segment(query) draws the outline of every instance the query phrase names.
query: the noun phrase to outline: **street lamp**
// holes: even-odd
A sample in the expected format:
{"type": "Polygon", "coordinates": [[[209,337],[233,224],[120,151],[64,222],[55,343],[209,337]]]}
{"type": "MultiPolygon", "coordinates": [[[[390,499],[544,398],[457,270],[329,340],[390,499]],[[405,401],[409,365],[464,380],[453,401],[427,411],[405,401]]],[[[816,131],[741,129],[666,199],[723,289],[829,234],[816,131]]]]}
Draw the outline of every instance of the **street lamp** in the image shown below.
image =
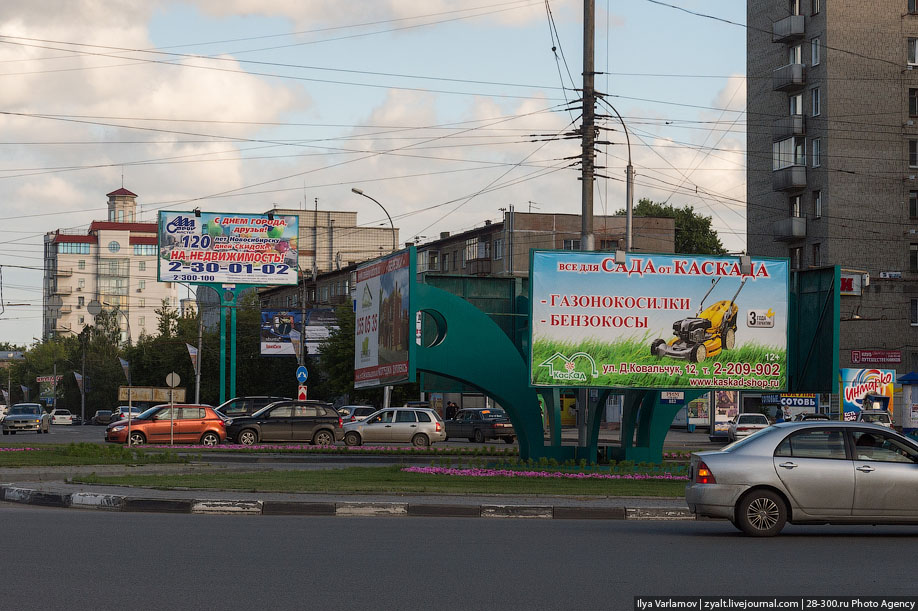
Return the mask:
{"type": "Polygon", "coordinates": [[[632,249],[633,219],[633,203],[634,181],[634,174],[631,156],[630,136],[626,125],[618,111],[608,101],[601,97],[600,99],[613,111],[621,123],[626,137],[626,141],[628,149],[628,163],[626,169],[626,243],[625,252],[630,253],[632,249]]]}
{"type": "Polygon", "coordinates": [[[396,252],[397,248],[396,235],[393,222],[387,210],[383,207],[381,203],[374,198],[366,194],[360,189],[356,188],[352,188],[351,191],[356,194],[360,195],[369,199],[375,202],[386,214],[389,221],[392,234],[392,252],[396,252]]]}
{"type": "MultiPolygon", "coordinates": [[[[103,305],[111,305],[107,303],[104,304],[94,299],[87,304],[87,312],[94,317],[101,313],[103,305]]],[[[124,313],[119,306],[114,306],[113,311],[117,312],[123,316],[126,322],[127,334],[127,345],[131,346],[131,331],[128,314],[124,313]]]]}

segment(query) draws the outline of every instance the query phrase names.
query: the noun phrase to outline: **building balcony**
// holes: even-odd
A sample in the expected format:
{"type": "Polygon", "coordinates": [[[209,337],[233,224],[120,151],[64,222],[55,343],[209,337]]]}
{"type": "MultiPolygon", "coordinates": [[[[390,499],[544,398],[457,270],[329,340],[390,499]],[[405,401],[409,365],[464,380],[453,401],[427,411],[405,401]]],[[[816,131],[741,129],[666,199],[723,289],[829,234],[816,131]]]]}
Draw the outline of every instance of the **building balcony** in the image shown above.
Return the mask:
{"type": "Polygon", "coordinates": [[[773,124],[773,140],[778,141],[793,137],[800,137],[805,136],[805,119],[804,115],[790,115],[776,120],[773,124]]]}
{"type": "Polygon", "coordinates": [[[803,15],[792,15],[773,23],[773,42],[778,43],[783,43],[792,42],[803,39],[805,32],[805,19],[803,15]]]}
{"type": "Polygon", "coordinates": [[[62,305],[60,309],[60,313],[63,314],[70,314],[72,311],[72,306],[70,305],[62,305]]]}
{"type": "Polygon", "coordinates": [[[772,179],[772,186],[774,191],[795,191],[805,189],[807,185],[806,168],[804,165],[792,165],[773,172],[772,179]]]}
{"type": "Polygon", "coordinates": [[[480,276],[485,275],[490,275],[491,271],[491,260],[488,258],[483,258],[481,259],[472,259],[467,261],[468,269],[468,273],[471,275],[476,275],[480,276]]]}
{"type": "Polygon", "coordinates": [[[789,64],[777,69],[773,72],[773,90],[778,91],[790,92],[801,89],[806,85],[805,72],[805,66],[802,64],[789,64]]]}
{"type": "Polygon", "coordinates": [[[63,323],[57,320],[54,324],[54,329],[53,329],[55,333],[69,333],[72,329],[72,325],[67,323],[63,323]]]}
{"type": "Polygon", "coordinates": [[[54,272],[56,276],[61,277],[68,277],[72,276],[73,272],[73,268],[57,268],[54,272]]]}
{"type": "Polygon", "coordinates": [[[68,286],[58,286],[53,290],[53,294],[60,295],[68,295],[72,294],[72,287],[68,286]]]}
{"type": "Polygon", "coordinates": [[[787,242],[806,238],[806,217],[789,217],[775,222],[773,226],[773,230],[774,240],[787,242]]]}

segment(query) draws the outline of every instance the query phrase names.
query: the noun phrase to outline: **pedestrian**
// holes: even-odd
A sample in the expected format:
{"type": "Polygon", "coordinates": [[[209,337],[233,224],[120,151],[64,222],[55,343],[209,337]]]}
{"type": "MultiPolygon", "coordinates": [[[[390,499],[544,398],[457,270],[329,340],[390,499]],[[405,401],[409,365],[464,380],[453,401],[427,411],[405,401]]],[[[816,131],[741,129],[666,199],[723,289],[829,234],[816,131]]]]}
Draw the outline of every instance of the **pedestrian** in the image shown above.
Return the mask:
{"type": "Polygon", "coordinates": [[[454,419],[458,410],[458,406],[452,401],[448,401],[445,412],[446,419],[450,420],[454,419]]]}

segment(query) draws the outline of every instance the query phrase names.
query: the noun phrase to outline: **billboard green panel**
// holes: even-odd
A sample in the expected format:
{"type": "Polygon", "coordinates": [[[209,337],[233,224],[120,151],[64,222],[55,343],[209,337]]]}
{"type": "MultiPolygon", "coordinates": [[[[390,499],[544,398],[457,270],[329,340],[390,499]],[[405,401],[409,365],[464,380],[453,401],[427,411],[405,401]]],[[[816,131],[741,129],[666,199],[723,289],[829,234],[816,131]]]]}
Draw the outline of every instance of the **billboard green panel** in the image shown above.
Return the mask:
{"type": "Polygon", "coordinates": [[[533,386],[656,388],[785,389],[787,372],[788,260],[752,258],[745,274],[738,257],[632,253],[620,264],[611,252],[533,251],[531,257],[531,308],[530,379],[533,386]]]}

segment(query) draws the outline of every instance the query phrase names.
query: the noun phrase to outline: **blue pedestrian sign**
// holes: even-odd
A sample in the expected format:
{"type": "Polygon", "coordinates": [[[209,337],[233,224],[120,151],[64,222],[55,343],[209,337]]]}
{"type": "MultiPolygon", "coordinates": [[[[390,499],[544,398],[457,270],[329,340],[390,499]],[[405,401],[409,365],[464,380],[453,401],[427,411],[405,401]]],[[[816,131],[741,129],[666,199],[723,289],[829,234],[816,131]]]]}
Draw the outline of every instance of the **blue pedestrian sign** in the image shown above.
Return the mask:
{"type": "Polygon", "coordinates": [[[305,366],[299,366],[296,371],[296,379],[300,384],[304,384],[306,381],[308,376],[308,372],[305,366]]]}

